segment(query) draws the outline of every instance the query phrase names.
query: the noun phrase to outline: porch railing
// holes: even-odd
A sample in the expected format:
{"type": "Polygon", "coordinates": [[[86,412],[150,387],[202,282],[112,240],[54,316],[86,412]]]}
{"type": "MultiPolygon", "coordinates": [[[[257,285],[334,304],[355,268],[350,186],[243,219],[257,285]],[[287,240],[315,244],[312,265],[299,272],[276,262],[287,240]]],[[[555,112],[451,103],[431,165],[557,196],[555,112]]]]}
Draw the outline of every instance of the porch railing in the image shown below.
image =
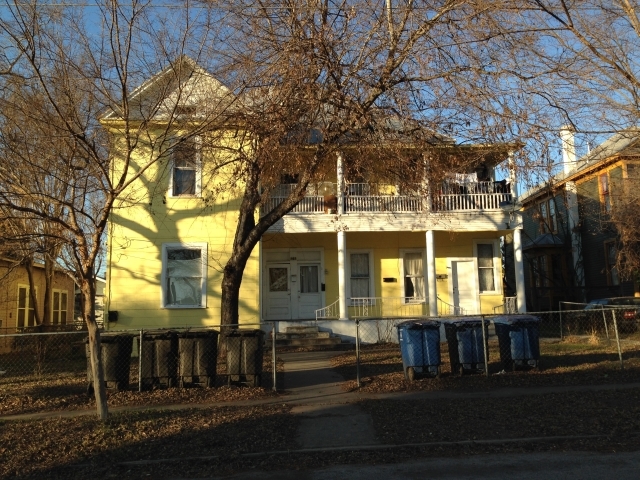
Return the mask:
{"type": "Polygon", "coordinates": [[[463,307],[453,305],[446,302],[439,297],[437,297],[438,307],[437,311],[439,316],[465,315],[467,313],[463,307]]]}
{"type": "Polygon", "coordinates": [[[327,306],[322,308],[315,311],[316,316],[316,320],[327,319],[339,319],[339,299],[327,306]]]}
{"type": "Polygon", "coordinates": [[[517,297],[504,297],[504,303],[493,308],[493,312],[497,314],[497,313],[510,314],[514,314],[518,313],[517,308],[517,297]]]}
{"type": "MultiPolygon", "coordinates": [[[[378,212],[419,212],[427,210],[428,198],[422,186],[418,186],[412,191],[403,192],[393,185],[354,183],[346,184],[343,196],[345,213],[378,212]]],[[[512,194],[495,182],[484,182],[468,183],[463,186],[453,186],[445,181],[439,188],[435,188],[431,198],[432,211],[466,211],[497,210],[512,201],[512,194]]],[[[310,186],[304,199],[290,213],[335,213],[336,196],[322,192],[334,192],[338,190],[335,184],[328,183],[310,186]]],[[[285,199],[295,185],[283,184],[274,189],[263,207],[263,211],[268,212],[285,199]]]]}

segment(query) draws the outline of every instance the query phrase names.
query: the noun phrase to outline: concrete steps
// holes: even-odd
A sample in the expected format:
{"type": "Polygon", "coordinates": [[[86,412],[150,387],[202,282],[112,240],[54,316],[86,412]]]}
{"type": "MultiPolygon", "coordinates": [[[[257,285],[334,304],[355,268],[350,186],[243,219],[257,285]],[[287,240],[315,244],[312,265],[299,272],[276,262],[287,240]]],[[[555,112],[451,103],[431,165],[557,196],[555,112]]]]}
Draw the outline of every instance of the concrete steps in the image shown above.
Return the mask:
{"type": "Polygon", "coordinates": [[[329,332],[323,331],[319,331],[317,326],[287,326],[284,332],[280,332],[276,334],[276,345],[281,346],[289,346],[293,347],[297,346],[314,347],[328,347],[342,344],[342,340],[338,337],[334,336],[329,332]]]}

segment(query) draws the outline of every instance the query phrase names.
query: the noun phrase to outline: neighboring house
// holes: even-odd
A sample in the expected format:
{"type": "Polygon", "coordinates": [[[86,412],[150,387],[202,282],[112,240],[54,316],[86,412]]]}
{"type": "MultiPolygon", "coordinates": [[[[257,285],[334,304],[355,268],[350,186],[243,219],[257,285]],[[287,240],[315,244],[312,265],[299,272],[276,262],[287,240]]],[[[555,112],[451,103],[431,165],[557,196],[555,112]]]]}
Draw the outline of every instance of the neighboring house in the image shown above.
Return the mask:
{"type": "MultiPolygon", "coordinates": [[[[96,290],[95,299],[95,313],[96,321],[99,327],[104,327],[104,313],[105,297],[106,279],[99,277],[95,277],[95,286],[96,290]]],[[[82,296],[79,288],[76,285],[75,292],[75,309],[76,315],[74,320],[77,328],[82,329],[87,327],[82,317],[83,308],[82,307],[82,296]]]]}
{"type": "MultiPolygon", "coordinates": [[[[496,165],[512,160],[508,144],[497,149],[484,146],[456,146],[448,142],[432,148],[436,152],[478,158],[476,166],[468,171],[451,172],[444,184],[404,192],[392,184],[375,184],[346,175],[351,152],[347,147],[336,160],[335,177],[310,187],[305,199],[266,233],[247,264],[241,288],[240,322],[244,324],[283,320],[319,320],[336,334],[352,335],[354,317],[493,313],[505,303],[502,276],[501,236],[512,233],[519,242],[521,217],[513,207],[517,196],[508,186],[517,184],[514,177],[502,180],[495,178],[496,165]]],[[[108,311],[118,311],[118,328],[139,328],[219,324],[221,269],[231,252],[240,198],[221,198],[204,208],[207,194],[203,189],[207,158],[195,141],[176,151],[168,169],[151,168],[144,183],[149,191],[135,190],[141,200],[133,203],[128,195],[126,208],[116,208],[111,218],[107,279],[109,295],[108,311]],[[151,190],[164,192],[162,200],[152,197],[151,190]]],[[[521,251],[516,252],[520,310],[525,308],[521,251]]],[[[278,192],[285,196],[295,179],[283,173],[280,189],[270,194],[273,202],[279,201],[278,192]]],[[[186,82],[210,82],[209,89],[224,88],[213,79],[185,73],[186,82]]],[[[117,145],[117,118],[102,119],[104,124],[111,127],[117,145]]],[[[153,80],[139,88],[139,96],[154,91],[153,80]]],[[[203,91],[202,83],[184,90],[203,91]]],[[[177,139],[185,132],[176,131],[177,139]]]]}
{"type": "Polygon", "coordinates": [[[576,160],[573,132],[570,128],[564,128],[561,133],[563,140],[563,171],[546,183],[531,190],[519,198],[523,206],[524,235],[523,244],[527,308],[533,311],[557,310],[561,301],[584,302],[604,297],[634,295],[634,282],[620,280],[616,270],[617,232],[610,219],[616,196],[623,194],[627,178],[636,178],[640,168],[640,130],[627,130],[614,135],[585,156],[576,160]]]}
{"type": "MultiPolygon", "coordinates": [[[[0,333],[5,334],[22,332],[36,326],[34,311],[36,306],[32,300],[30,293],[30,286],[26,270],[9,259],[0,259],[0,333]]],[[[52,286],[50,316],[43,319],[43,325],[47,328],[62,328],[72,322],[74,305],[73,295],[74,289],[73,279],[65,273],[60,271],[55,271],[52,286]]],[[[44,309],[44,299],[45,279],[43,266],[36,263],[33,268],[33,272],[38,310],[42,316],[44,309]]],[[[0,351],[9,348],[10,344],[3,338],[0,342],[0,351]]]]}

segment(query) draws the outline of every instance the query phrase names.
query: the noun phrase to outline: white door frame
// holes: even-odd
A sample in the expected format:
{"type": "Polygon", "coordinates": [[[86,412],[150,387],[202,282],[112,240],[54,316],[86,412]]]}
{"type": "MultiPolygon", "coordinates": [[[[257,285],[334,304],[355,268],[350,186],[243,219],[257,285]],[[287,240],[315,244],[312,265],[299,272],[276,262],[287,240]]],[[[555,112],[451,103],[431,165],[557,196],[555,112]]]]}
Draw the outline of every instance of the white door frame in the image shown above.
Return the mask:
{"type": "Polygon", "coordinates": [[[452,264],[455,262],[472,262],[474,274],[473,280],[475,287],[475,294],[473,298],[475,305],[474,311],[467,313],[474,314],[480,314],[480,299],[477,275],[478,268],[477,267],[477,259],[473,257],[449,257],[447,260],[447,268],[451,281],[448,282],[449,292],[449,298],[452,305],[454,305],[453,282],[454,284],[453,272],[453,268],[452,264]]]}
{"type": "Polygon", "coordinates": [[[299,311],[298,301],[299,279],[299,264],[319,264],[320,309],[326,305],[326,296],[325,289],[321,286],[326,285],[325,280],[325,272],[324,251],[324,247],[311,247],[309,248],[288,248],[266,249],[262,250],[263,257],[260,263],[261,274],[260,276],[264,278],[260,293],[261,301],[265,308],[261,313],[262,320],[267,320],[268,296],[269,293],[267,284],[268,280],[267,269],[269,265],[278,264],[288,264],[290,277],[289,282],[291,297],[291,305],[292,319],[297,319],[297,315],[299,311]],[[298,259],[301,252],[319,252],[319,260],[298,259]],[[296,275],[296,282],[291,282],[291,275],[296,275]],[[269,255],[273,253],[277,255],[269,255]]]}

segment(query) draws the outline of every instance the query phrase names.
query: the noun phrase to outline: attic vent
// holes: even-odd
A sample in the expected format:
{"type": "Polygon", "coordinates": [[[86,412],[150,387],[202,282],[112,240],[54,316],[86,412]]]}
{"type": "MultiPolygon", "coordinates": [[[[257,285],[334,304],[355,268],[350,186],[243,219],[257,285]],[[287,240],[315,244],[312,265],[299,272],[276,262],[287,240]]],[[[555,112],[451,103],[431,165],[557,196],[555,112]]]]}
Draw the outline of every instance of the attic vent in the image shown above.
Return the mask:
{"type": "Polygon", "coordinates": [[[196,113],[196,106],[194,105],[177,105],[175,109],[176,116],[177,115],[195,115],[196,113]]]}

